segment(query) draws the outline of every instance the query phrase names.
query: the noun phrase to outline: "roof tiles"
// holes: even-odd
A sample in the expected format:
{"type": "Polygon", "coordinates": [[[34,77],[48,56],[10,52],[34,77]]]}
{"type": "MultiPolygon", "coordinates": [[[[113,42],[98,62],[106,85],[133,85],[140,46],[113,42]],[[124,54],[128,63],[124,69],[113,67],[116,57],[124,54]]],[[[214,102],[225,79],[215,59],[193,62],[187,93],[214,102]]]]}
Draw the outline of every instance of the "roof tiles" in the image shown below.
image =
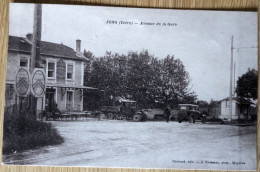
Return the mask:
{"type": "MultiPolygon", "coordinates": [[[[40,46],[40,54],[42,55],[46,55],[59,57],[64,58],[69,58],[77,60],[86,60],[85,56],[81,53],[77,53],[71,48],[65,45],[61,44],[54,43],[43,41],[41,41],[40,46]]],[[[31,53],[31,44],[27,39],[20,37],[13,36],[9,36],[8,49],[9,50],[13,50],[20,51],[24,52],[31,53]]]]}

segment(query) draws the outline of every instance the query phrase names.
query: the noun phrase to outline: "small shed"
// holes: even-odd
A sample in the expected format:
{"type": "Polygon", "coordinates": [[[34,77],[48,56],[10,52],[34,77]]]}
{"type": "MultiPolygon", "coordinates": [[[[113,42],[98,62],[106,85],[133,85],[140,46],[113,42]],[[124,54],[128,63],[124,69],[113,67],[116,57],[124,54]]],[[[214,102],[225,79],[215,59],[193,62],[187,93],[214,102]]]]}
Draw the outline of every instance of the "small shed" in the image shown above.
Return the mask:
{"type": "Polygon", "coordinates": [[[220,103],[220,114],[219,118],[224,120],[228,120],[233,119],[231,120],[245,119],[249,119],[250,114],[249,114],[251,106],[251,105],[255,103],[252,103],[251,101],[244,98],[234,97],[232,99],[232,115],[230,115],[230,101],[229,97],[228,97],[224,99],[219,101],[220,103]]]}

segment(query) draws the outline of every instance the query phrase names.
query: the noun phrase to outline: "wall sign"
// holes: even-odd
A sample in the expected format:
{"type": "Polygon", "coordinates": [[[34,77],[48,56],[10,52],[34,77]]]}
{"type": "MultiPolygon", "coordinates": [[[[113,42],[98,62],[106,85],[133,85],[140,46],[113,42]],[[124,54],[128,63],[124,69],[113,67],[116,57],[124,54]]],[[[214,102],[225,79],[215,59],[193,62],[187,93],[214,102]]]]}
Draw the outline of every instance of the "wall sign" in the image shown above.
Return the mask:
{"type": "Polygon", "coordinates": [[[27,97],[28,93],[29,95],[30,89],[30,74],[27,68],[23,67],[19,68],[16,74],[15,83],[15,90],[17,94],[17,96],[22,97],[27,97]]]}
{"type": "Polygon", "coordinates": [[[43,69],[37,68],[35,68],[32,74],[31,81],[31,90],[32,94],[36,97],[43,97],[45,95],[46,83],[45,73],[43,69]]]}
{"type": "Polygon", "coordinates": [[[58,61],[57,66],[57,78],[58,82],[64,81],[65,83],[66,69],[66,64],[62,59],[58,61]]]}

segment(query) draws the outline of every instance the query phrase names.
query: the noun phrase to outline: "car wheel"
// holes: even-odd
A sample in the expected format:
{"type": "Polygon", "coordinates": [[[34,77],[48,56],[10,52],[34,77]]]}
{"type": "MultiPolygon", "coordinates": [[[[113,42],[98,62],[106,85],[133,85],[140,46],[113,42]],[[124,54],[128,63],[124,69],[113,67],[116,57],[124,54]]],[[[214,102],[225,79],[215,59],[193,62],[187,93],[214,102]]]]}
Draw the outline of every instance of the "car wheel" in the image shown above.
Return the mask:
{"type": "Polygon", "coordinates": [[[99,116],[99,120],[104,119],[106,119],[106,115],[102,113],[100,113],[99,116]]]}
{"type": "Polygon", "coordinates": [[[137,122],[141,121],[141,117],[142,118],[140,114],[134,114],[133,119],[133,121],[137,122]]]}

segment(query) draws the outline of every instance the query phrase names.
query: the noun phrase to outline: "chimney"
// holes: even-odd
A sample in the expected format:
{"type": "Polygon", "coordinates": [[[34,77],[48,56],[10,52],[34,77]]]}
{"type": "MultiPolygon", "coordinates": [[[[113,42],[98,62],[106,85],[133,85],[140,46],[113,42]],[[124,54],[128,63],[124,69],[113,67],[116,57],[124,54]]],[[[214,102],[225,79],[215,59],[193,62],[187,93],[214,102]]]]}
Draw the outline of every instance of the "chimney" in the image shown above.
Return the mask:
{"type": "Polygon", "coordinates": [[[32,42],[33,34],[32,33],[28,33],[27,35],[26,33],[26,38],[31,42],[32,42]]]}
{"type": "Polygon", "coordinates": [[[81,40],[77,39],[79,40],[76,40],[76,52],[81,52],[81,40]]]}

